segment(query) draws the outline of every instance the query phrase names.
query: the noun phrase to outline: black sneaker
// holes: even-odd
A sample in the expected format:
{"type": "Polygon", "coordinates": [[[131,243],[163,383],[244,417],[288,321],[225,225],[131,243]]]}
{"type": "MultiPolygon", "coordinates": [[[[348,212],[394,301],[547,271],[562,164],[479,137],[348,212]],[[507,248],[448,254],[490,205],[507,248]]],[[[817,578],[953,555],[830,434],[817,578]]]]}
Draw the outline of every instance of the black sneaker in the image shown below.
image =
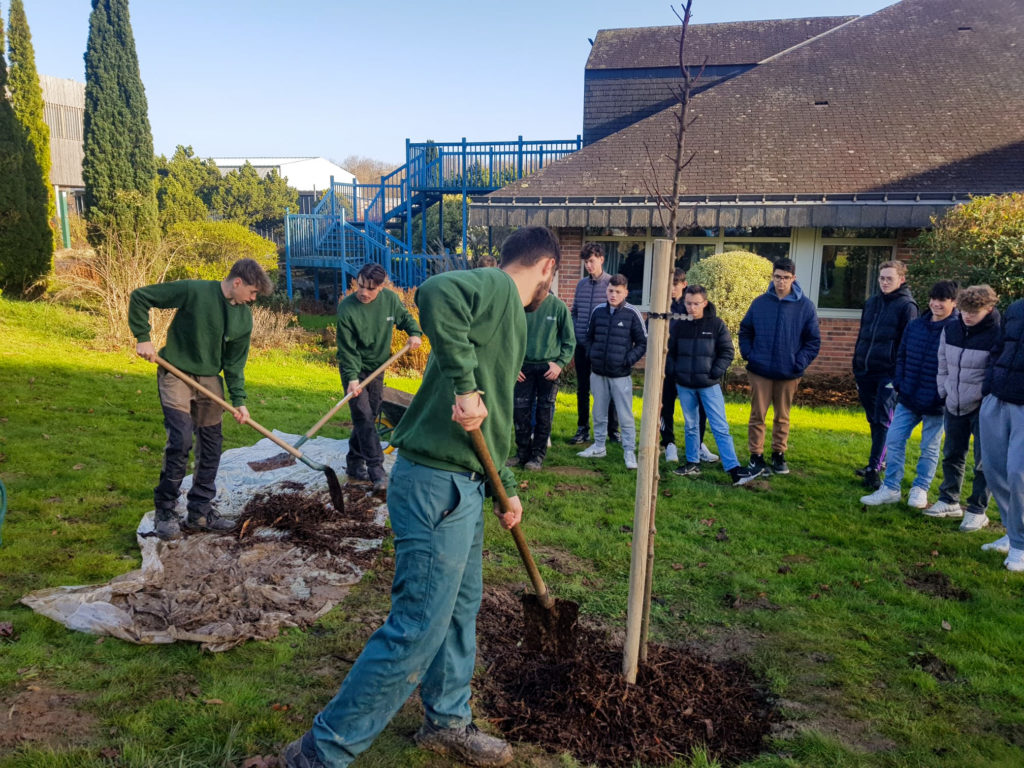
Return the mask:
{"type": "Polygon", "coordinates": [[[187,515],[185,523],[185,528],[193,530],[200,530],[214,532],[225,532],[234,530],[236,526],[236,522],[222,517],[212,508],[204,512],[198,512],[190,510],[187,515]]]}
{"type": "Polygon", "coordinates": [[[785,454],[780,452],[773,452],[771,458],[771,469],[772,473],[782,475],[789,474],[790,470],[785,460],[785,454]]]}
{"type": "Polygon", "coordinates": [[[867,470],[863,476],[862,486],[872,491],[880,489],[882,483],[878,470],[867,470]]]}
{"type": "Polygon", "coordinates": [[[589,429],[586,427],[579,427],[575,435],[567,441],[571,445],[576,445],[589,442],[589,429]]]}
{"type": "Polygon", "coordinates": [[[430,750],[442,755],[455,757],[456,759],[474,766],[497,767],[508,765],[513,759],[513,752],[509,744],[503,740],[483,733],[472,723],[460,728],[438,728],[426,720],[414,737],[414,742],[421,748],[430,750]]]}
{"type": "Polygon", "coordinates": [[[687,463],[673,470],[674,474],[681,476],[695,477],[701,474],[700,464],[688,462],[687,463]]]}
{"type": "Polygon", "coordinates": [[[506,466],[510,468],[515,468],[526,462],[516,455],[509,458],[506,462],[506,466]]]}
{"type": "Polygon", "coordinates": [[[870,464],[864,466],[855,470],[856,476],[863,478],[870,472],[874,471],[877,473],[884,471],[885,467],[884,461],[877,470],[872,470],[870,464]]]}
{"type": "Polygon", "coordinates": [[[764,459],[763,454],[751,454],[750,460],[747,466],[748,471],[752,474],[759,475],[767,471],[768,467],[764,459]]]}
{"type": "Polygon", "coordinates": [[[735,467],[727,471],[732,481],[732,486],[742,486],[750,482],[763,473],[755,472],[743,467],[735,467]]]}
{"type": "Polygon", "coordinates": [[[178,539],[181,535],[179,520],[176,513],[172,511],[168,513],[163,513],[158,512],[155,517],[154,534],[159,538],[166,541],[178,539]]]}

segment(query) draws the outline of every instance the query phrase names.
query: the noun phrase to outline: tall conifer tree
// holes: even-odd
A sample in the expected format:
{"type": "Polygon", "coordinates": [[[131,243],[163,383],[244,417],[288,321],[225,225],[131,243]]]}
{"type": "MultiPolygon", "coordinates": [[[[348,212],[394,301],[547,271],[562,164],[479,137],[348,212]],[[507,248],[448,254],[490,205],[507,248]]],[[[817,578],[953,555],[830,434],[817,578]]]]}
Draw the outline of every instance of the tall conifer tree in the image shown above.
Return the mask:
{"type": "Polygon", "coordinates": [[[44,120],[44,104],[30,31],[22,0],[11,0],[9,12],[8,40],[9,58],[9,86],[12,104],[16,115],[24,127],[35,154],[37,164],[41,170],[47,194],[47,214],[51,221],[56,215],[55,199],[50,181],[51,160],[50,147],[50,131],[44,120]]]}
{"type": "Polygon", "coordinates": [[[85,56],[86,74],[83,177],[86,187],[85,198],[86,212],[94,242],[101,240],[106,232],[116,233],[120,238],[155,238],[158,234],[155,189],[155,161],[152,136],[147,114],[147,102],[139,71],[138,60],[129,17],[128,0],[93,0],[88,41],[85,56]]]}
{"type": "Polygon", "coordinates": [[[41,171],[24,128],[17,118],[7,95],[8,75],[5,56],[3,17],[0,13],[0,289],[20,291],[29,286],[48,271],[52,263],[53,239],[47,218],[46,189],[41,171]]]}

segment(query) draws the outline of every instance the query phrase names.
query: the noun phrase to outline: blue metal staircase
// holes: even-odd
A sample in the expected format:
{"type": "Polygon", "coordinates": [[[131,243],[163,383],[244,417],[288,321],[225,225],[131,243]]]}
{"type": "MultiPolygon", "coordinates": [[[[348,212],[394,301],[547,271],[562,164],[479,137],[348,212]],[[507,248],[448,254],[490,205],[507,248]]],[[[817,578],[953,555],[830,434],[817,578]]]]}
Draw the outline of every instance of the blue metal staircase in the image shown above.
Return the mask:
{"type": "Polygon", "coordinates": [[[471,196],[488,193],[526,176],[581,148],[581,136],[573,140],[541,141],[477,142],[406,142],[406,163],[374,184],[340,183],[333,182],[311,214],[287,214],[285,219],[287,290],[289,298],[293,298],[292,268],[313,269],[318,282],[320,269],[331,270],[336,286],[340,282],[343,288],[368,262],[382,265],[393,283],[404,288],[415,287],[431,275],[452,269],[466,268],[468,202],[471,196]],[[426,213],[431,206],[442,202],[444,195],[462,195],[462,251],[458,254],[428,254],[425,226],[421,226],[421,244],[412,243],[412,223],[415,217],[426,213]]]}

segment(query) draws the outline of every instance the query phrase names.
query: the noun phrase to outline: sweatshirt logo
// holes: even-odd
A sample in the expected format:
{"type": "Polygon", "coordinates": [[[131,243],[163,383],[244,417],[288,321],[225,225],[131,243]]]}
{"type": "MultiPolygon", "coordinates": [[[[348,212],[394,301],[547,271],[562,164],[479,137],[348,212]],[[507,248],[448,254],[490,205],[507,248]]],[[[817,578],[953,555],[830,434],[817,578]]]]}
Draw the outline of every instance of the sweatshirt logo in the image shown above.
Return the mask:
{"type": "Polygon", "coordinates": [[[394,316],[388,316],[386,319],[387,322],[393,322],[394,320],[394,316]]]}

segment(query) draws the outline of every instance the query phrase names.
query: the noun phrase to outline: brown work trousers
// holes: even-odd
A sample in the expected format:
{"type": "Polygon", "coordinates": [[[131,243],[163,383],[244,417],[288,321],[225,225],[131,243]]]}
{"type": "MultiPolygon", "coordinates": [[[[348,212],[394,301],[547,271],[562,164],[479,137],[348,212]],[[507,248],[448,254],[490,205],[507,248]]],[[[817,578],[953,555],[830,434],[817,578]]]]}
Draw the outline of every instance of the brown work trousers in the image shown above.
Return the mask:
{"type": "Polygon", "coordinates": [[[747,370],[747,375],[751,390],[751,407],[748,425],[748,447],[751,454],[763,454],[765,435],[765,419],[769,405],[773,408],[772,453],[785,453],[787,449],[790,423],[789,415],[794,396],[801,378],[785,380],[775,380],[762,377],[747,370]]]}

